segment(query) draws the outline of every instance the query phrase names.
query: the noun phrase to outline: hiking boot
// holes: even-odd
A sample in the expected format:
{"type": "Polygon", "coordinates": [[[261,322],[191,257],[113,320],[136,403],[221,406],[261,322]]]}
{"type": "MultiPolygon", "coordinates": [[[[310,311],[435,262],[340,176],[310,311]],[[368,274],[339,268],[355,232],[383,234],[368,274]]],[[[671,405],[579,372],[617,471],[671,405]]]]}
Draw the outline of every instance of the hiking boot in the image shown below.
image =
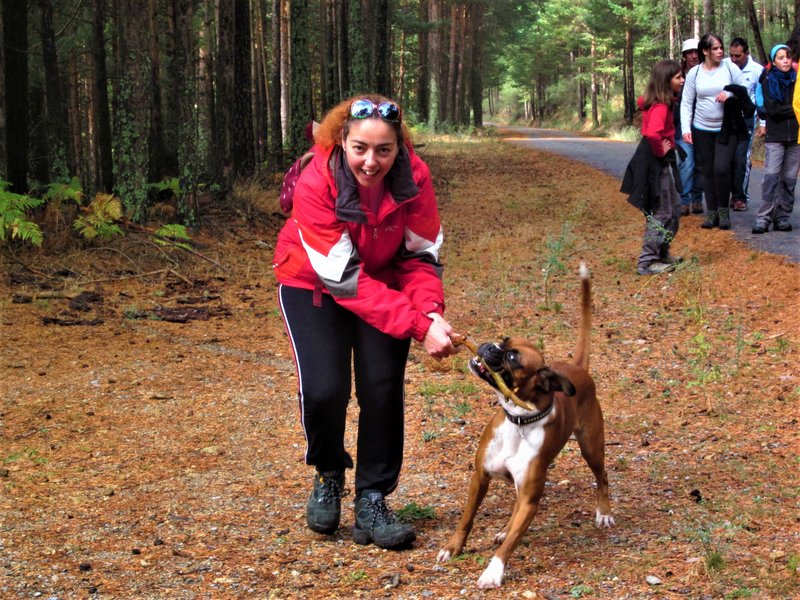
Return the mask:
{"type": "Polygon", "coordinates": [[[702,214],[703,212],[703,206],[702,201],[700,202],[693,202],[691,205],[691,212],[694,214],[702,214]]]}
{"type": "Polygon", "coordinates": [[[398,521],[395,515],[386,504],[383,494],[376,490],[364,490],[355,505],[355,525],[353,531],[353,539],[358,544],[365,545],[371,542],[380,548],[389,549],[398,549],[409,545],[417,538],[411,526],[398,521]]]}
{"type": "Polygon", "coordinates": [[[654,262],[645,266],[641,266],[637,268],[637,273],[640,275],[655,275],[670,271],[675,268],[675,264],[669,264],[662,262],[654,262]]]}
{"type": "Polygon", "coordinates": [[[747,202],[744,200],[738,199],[733,201],[732,210],[737,211],[746,211],[747,209],[747,202]]]}
{"type": "Polygon", "coordinates": [[[718,220],[719,229],[723,230],[727,230],[731,229],[730,209],[726,208],[720,208],[718,211],[718,220]]]}
{"type": "Polygon", "coordinates": [[[309,528],[316,533],[331,534],[338,528],[341,515],[341,499],[344,482],[344,471],[329,471],[319,472],[314,475],[314,486],[307,504],[306,515],[309,528]]]}
{"type": "Polygon", "coordinates": [[[754,234],[763,234],[767,232],[768,230],[768,225],[766,225],[762,223],[756,223],[753,227],[751,231],[754,234]]]}
{"type": "Polygon", "coordinates": [[[706,229],[710,229],[719,226],[719,213],[715,210],[709,210],[707,212],[705,220],[701,223],[700,227],[706,229]]]}
{"type": "Polygon", "coordinates": [[[778,222],[773,225],[773,231],[789,232],[793,230],[792,225],[788,222],[778,222]]]}

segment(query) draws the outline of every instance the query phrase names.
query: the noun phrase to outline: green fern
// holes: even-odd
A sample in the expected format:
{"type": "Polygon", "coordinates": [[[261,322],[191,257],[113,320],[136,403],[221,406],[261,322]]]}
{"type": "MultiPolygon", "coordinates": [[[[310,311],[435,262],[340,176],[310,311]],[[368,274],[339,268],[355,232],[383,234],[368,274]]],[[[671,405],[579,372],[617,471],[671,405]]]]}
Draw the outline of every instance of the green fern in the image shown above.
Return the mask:
{"type": "Polygon", "coordinates": [[[7,191],[11,183],[0,180],[0,241],[4,242],[17,238],[31,243],[36,246],[41,246],[43,239],[41,231],[38,225],[28,219],[27,211],[42,205],[44,200],[7,191]]]}
{"type": "Polygon", "coordinates": [[[156,244],[175,246],[188,250],[191,247],[185,242],[192,241],[184,225],[176,224],[166,224],[158,229],[154,234],[154,240],[156,244]]]}
{"type": "Polygon", "coordinates": [[[121,201],[113,195],[98,193],[95,198],[85,209],[85,213],[77,218],[73,223],[73,227],[86,239],[108,239],[125,234],[117,223],[123,216],[123,209],[121,201]]]}
{"type": "Polygon", "coordinates": [[[56,202],[71,201],[80,206],[85,198],[79,178],[73,177],[69,183],[58,182],[52,183],[47,186],[47,190],[44,196],[44,200],[48,202],[56,202]]]}

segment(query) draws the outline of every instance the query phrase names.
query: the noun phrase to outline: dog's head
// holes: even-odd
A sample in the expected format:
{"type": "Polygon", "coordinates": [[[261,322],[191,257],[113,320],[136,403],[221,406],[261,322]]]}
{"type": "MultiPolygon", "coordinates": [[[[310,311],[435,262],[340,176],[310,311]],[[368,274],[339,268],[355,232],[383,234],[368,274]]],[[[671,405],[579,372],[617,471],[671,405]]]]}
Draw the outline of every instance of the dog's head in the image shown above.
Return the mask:
{"type": "Polygon", "coordinates": [[[550,369],[545,363],[541,352],[527,339],[506,337],[501,343],[484,343],[478,348],[477,356],[469,360],[469,367],[472,372],[490,384],[498,393],[504,406],[515,405],[502,395],[490,370],[500,376],[507,387],[515,393],[521,400],[541,408],[547,407],[554,393],[561,392],[568,396],[574,395],[576,391],[574,385],[564,376],[550,369]]]}

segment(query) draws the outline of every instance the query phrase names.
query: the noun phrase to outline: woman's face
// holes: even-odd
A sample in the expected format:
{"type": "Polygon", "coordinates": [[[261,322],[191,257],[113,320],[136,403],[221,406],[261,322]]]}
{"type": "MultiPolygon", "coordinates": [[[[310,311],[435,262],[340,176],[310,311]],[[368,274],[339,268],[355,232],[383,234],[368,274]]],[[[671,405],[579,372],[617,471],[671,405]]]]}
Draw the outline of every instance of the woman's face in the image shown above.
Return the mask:
{"type": "Polygon", "coordinates": [[[783,72],[788,72],[791,68],[791,59],[788,53],[785,49],[780,49],[776,54],[772,64],[779,70],[783,72]]]}
{"type": "Polygon", "coordinates": [[[342,142],[348,166],[359,184],[367,189],[380,184],[392,166],[399,151],[398,138],[395,129],[388,123],[376,118],[368,118],[361,120],[356,120],[350,123],[348,135],[342,142]]]}
{"type": "Polygon", "coordinates": [[[683,87],[685,78],[682,71],[678,71],[671,79],[671,89],[674,94],[679,94],[683,87]]]}
{"type": "Polygon", "coordinates": [[[724,49],[722,43],[718,40],[712,38],[711,42],[711,46],[705,51],[706,57],[706,62],[707,62],[713,65],[716,65],[720,63],[724,55],[724,49]]]}

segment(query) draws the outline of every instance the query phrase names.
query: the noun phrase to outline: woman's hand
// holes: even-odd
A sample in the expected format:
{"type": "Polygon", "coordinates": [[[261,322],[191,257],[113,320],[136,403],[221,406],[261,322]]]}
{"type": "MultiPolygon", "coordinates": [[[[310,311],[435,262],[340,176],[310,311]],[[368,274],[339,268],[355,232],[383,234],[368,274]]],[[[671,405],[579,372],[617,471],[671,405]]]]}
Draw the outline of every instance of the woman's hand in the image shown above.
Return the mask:
{"type": "Polygon", "coordinates": [[[666,155],[674,146],[673,142],[670,140],[666,139],[662,139],[662,150],[664,155],[666,155]]]}
{"type": "Polygon", "coordinates": [[[682,139],[687,143],[689,144],[693,144],[691,132],[687,132],[682,135],[682,139]]]}
{"type": "Polygon", "coordinates": [[[451,326],[439,313],[429,313],[427,316],[434,320],[422,342],[423,346],[430,356],[438,360],[445,357],[456,353],[457,351],[452,342],[450,337],[456,334],[451,326]]]}
{"type": "Polygon", "coordinates": [[[728,92],[724,91],[721,91],[716,98],[717,103],[723,103],[731,96],[728,92]]]}

